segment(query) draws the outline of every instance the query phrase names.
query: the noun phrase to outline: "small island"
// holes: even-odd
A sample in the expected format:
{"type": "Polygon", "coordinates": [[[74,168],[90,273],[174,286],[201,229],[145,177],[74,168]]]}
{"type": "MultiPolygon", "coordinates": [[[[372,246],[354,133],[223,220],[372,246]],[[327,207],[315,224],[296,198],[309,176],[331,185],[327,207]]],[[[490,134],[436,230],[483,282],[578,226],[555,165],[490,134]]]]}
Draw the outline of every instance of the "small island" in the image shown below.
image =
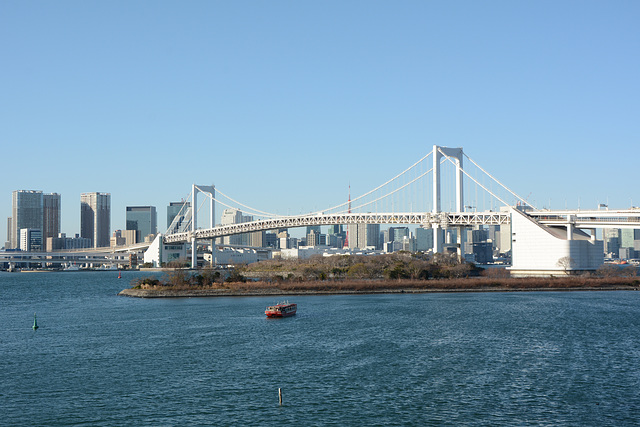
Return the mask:
{"type": "Polygon", "coordinates": [[[145,298],[239,296],[275,296],[343,294],[454,292],[476,292],[566,290],[636,290],[640,288],[640,280],[636,275],[636,268],[604,265],[594,273],[575,275],[568,270],[556,277],[511,278],[505,267],[482,268],[470,263],[458,262],[456,255],[440,254],[433,256],[400,252],[391,254],[372,256],[355,256],[313,257],[306,260],[292,260],[274,259],[226,269],[207,268],[196,270],[191,270],[175,265],[161,278],[150,277],[134,280],[131,288],[123,290],[119,295],[145,298]]]}

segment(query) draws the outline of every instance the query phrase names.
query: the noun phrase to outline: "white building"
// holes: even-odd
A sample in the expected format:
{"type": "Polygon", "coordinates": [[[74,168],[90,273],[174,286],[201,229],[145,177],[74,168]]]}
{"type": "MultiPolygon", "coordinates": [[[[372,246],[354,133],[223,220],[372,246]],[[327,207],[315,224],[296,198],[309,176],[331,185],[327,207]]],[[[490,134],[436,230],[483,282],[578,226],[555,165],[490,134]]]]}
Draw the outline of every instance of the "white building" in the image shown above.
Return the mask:
{"type": "Polygon", "coordinates": [[[145,251],[143,259],[144,259],[144,263],[151,263],[155,267],[159,267],[169,262],[180,259],[187,259],[187,245],[182,243],[166,244],[163,241],[161,233],[158,233],[149,248],[145,251]]]}
{"type": "Polygon", "coordinates": [[[557,275],[598,269],[604,263],[603,242],[596,239],[594,229],[591,235],[574,228],[570,223],[563,227],[550,227],[539,224],[533,219],[517,209],[511,209],[512,265],[510,269],[512,276],[544,276],[557,275]]]}

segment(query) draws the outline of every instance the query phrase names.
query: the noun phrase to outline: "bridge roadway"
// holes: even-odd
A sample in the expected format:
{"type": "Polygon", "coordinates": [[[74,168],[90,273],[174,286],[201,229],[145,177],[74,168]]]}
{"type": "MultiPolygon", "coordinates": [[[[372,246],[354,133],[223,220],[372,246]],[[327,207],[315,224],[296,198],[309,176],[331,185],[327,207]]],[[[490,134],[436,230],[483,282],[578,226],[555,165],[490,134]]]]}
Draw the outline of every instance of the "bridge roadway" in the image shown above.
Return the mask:
{"type": "Polygon", "coordinates": [[[597,228],[629,228],[633,229],[640,228],[640,208],[634,208],[625,210],[596,210],[588,211],[576,210],[554,211],[549,210],[531,211],[525,212],[531,217],[541,224],[550,226],[571,224],[576,228],[592,229],[597,228]]]}
{"type": "MultiPolygon", "coordinates": [[[[436,224],[443,228],[480,225],[497,225],[510,224],[510,212],[490,212],[434,213],[351,213],[290,216],[271,219],[258,220],[244,223],[223,225],[207,229],[199,229],[194,232],[188,231],[163,236],[164,243],[178,243],[189,242],[193,239],[209,239],[243,233],[310,226],[357,224],[412,224],[431,227],[436,224]]],[[[608,210],[586,211],[574,210],[556,211],[546,210],[525,212],[540,224],[551,226],[555,225],[560,226],[570,223],[577,228],[593,229],[598,228],[640,228],[640,209],[631,209],[627,210],[608,210]]]]}
{"type": "Polygon", "coordinates": [[[182,232],[164,236],[164,243],[171,243],[190,242],[194,236],[197,239],[208,239],[251,232],[310,226],[355,224],[410,224],[425,225],[439,224],[444,227],[483,225],[497,225],[509,223],[509,214],[504,212],[467,212],[463,213],[354,213],[291,216],[218,226],[207,229],[199,229],[194,232],[182,232]]]}
{"type": "Polygon", "coordinates": [[[76,263],[85,264],[102,264],[107,263],[128,264],[129,260],[128,253],[141,253],[149,247],[150,243],[140,243],[132,245],[113,248],[108,247],[100,248],[89,248],[62,250],[58,250],[50,252],[5,251],[0,251],[0,262],[20,263],[22,262],[56,264],[76,263]]]}

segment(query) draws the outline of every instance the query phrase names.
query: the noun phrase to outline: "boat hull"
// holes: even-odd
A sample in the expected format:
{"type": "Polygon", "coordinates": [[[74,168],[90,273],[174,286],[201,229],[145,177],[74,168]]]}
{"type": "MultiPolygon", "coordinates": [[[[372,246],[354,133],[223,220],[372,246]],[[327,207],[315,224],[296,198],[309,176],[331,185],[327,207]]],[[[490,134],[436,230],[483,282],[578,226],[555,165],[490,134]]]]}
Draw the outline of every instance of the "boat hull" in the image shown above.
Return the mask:
{"type": "Polygon", "coordinates": [[[289,317],[295,315],[297,310],[297,304],[282,303],[276,305],[267,307],[265,311],[265,316],[272,318],[289,317]]]}
{"type": "Polygon", "coordinates": [[[287,313],[273,312],[265,311],[266,316],[269,317],[275,318],[276,317],[288,317],[293,316],[297,313],[295,312],[296,311],[287,313]]]}

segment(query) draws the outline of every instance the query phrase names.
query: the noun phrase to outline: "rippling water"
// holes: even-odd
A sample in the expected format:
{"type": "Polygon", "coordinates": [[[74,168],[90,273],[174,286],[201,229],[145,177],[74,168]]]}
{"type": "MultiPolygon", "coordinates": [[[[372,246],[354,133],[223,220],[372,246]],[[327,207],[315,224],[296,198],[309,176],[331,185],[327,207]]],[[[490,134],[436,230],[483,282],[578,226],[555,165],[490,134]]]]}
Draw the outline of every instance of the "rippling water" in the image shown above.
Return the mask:
{"type": "Polygon", "coordinates": [[[113,272],[73,273],[0,273],[0,425],[186,425],[286,423],[305,425],[343,424],[348,425],[635,425],[640,418],[640,291],[422,294],[295,297],[299,314],[287,319],[266,319],[263,313],[274,297],[162,299],[135,299],[115,296],[138,273],[125,273],[120,281],[113,272]],[[37,312],[40,329],[32,331],[33,313],[37,312]],[[283,390],[283,406],[278,405],[278,388],[283,390]]]}

